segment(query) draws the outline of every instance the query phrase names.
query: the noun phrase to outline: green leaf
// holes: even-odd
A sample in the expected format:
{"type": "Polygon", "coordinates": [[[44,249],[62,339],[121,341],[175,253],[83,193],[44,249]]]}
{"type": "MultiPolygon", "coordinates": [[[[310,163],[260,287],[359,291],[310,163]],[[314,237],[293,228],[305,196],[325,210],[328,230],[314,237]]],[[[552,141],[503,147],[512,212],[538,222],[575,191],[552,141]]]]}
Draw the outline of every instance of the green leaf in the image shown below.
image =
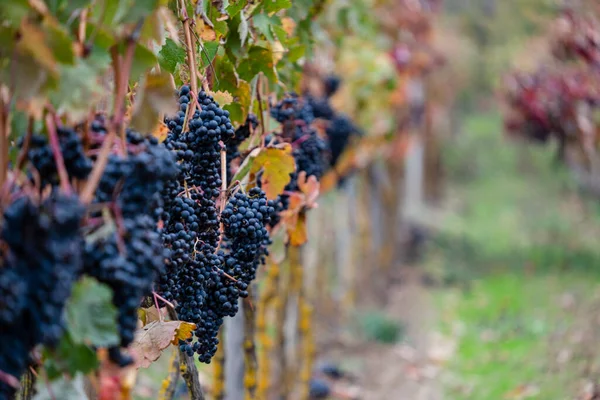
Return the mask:
{"type": "Polygon", "coordinates": [[[15,28],[20,26],[22,21],[31,11],[30,7],[27,0],[16,0],[12,1],[0,1],[0,19],[2,22],[15,28]]]}
{"type": "Polygon", "coordinates": [[[131,70],[130,79],[134,81],[138,80],[140,77],[157,63],[157,59],[155,55],[151,50],[144,46],[140,44],[138,44],[135,49],[132,66],[131,70]]]}
{"type": "Polygon", "coordinates": [[[75,59],[73,48],[73,42],[69,36],[68,32],[61,26],[53,23],[47,18],[44,22],[45,32],[47,36],[49,46],[58,62],[65,64],[74,65],[75,59]]]}
{"type": "Polygon", "coordinates": [[[47,348],[44,352],[44,366],[49,376],[49,379],[55,379],[59,377],[64,373],[74,376],[78,371],[86,374],[98,368],[99,362],[95,351],[90,347],[84,344],[75,344],[68,332],[65,332],[56,349],[50,352],[47,348]]]}
{"type": "Polygon", "coordinates": [[[240,78],[245,80],[250,81],[262,71],[271,82],[277,82],[278,80],[274,67],[274,63],[272,51],[268,48],[257,46],[252,46],[249,51],[247,56],[240,64],[237,70],[240,78]]]}
{"type": "Polygon", "coordinates": [[[286,56],[287,60],[291,62],[296,62],[306,54],[306,49],[307,49],[305,45],[298,45],[289,49],[289,50],[286,56]]]}
{"type": "Polygon", "coordinates": [[[5,68],[1,70],[2,74],[0,78],[0,81],[6,84],[10,87],[14,87],[14,93],[16,98],[20,100],[27,100],[33,97],[42,96],[41,92],[44,85],[47,84],[49,77],[48,71],[40,65],[31,56],[24,54],[16,53],[10,64],[5,68]]]}
{"type": "Polygon", "coordinates": [[[241,19],[239,13],[236,17],[229,19],[228,24],[229,32],[236,32],[239,34],[229,34],[225,45],[225,49],[230,58],[233,60],[237,59],[240,55],[242,46],[240,31],[240,27],[241,19]]]}
{"type": "Polygon", "coordinates": [[[74,285],[72,295],[67,305],[66,310],[68,330],[75,344],[89,344],[100,347],[106,347],[118,344],[119,340],[116,323],[117,311],[112,302],[112,291],[106,285],[102,284],[91,278],[84,278],[74,285]]]}
{"type": "Polygon", "coordinates": [[[174,74],[176,70],[178,64],[185,64],[186,52],[184,48],[178,45],[172,40],[169,38],[167,38],[165,43],[159,52],[158,57],[159,62],[161,67],[172,74],[174,74]]]}
{"type": "Polygon", "coordinates": [[[249,173],[253,165],[255,158],[260,154],[261,150],[260,148],[256,148],[250,152],[244,159],[238,170],[232,178],[231,181],[231,185],[235,185],[237,181],[242,181],[249,173]]]}
{"type": "Polygon", "coordinates": [[[226,9],[226,10],[230,17],[233,17],[237,15],[240,11],[244,9],[244,8],[248,2],[248,0],[230,0],[229,3],[230,3],[226,9]]]}
{"type": "Polygon", "coordinates": [[[274,42],[274,38],[273,34],[271,30],[272,21],[270,17],[265,14],[258,14],[253,17],[253,23],[257,30],[264,35],[266,39],[270,42],[274,42]]]}
{"type": "Polygon", "coordinates": [[[201,67],[204,68],[208,67],[213,61],[219,49],[219,44],[218,40],[213,42],[207,42],[203,43],[201,50],[200,48],[201,60],[201,67]]]}
{"type": "Polygon", "coordinates": [[[37,379],[36,391],[37,393],[32,400],[54,400],[58,399],[63,400],[89,400],[84,387],[84,378],[83,374],[77,374],[74,378],[70,379],[66,377],[51,383],[46,382],[42,379],[37,379]]]}
{"type": "Polygon", "coordinates": [[[50,98],[56,109],[60,112],[67,111],[71,119],[76,120],[83,116],[87,115],[90,107],[100,100],[103,89],[99,82],[99,77],[103,75],[110,65],[110,56],[105,52],[100,49],[94,48],[88,57],[78,59],[76,64],[72,66],[66,65],[61,66],[59,73],[58,87],[50,93],[50,98]]]}
{"type": "Polygon", "coordinates": [[[284,9],[290,8],[292,5],[292,1],[290,0],[264,0],[262,4],[263,4],[263,7],[264,11],[270,14],[275,13],[284,9]]]}

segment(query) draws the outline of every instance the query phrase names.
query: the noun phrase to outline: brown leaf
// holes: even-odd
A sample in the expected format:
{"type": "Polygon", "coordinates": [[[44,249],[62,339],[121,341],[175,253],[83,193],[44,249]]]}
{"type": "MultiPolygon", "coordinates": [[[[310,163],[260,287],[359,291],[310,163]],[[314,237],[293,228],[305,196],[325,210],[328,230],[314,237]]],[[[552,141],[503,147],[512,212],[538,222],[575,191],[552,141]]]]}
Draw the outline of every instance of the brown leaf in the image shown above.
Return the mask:
{"type": "Polygon", "coordinates": [[[305,200],[304,206],[307,208],[317,208],[316,200],[319,194],[319,182],[315,176],[310,176],[306,179],[306,171],[301,171],[298,176],[298,185],[301,191],[305,196],[304,200],[305,200]]]}
{"type": "Polygon", "coordinates": [[[177,102],[173,95],[175,89],[169,73],[165,72],[147,74],[143,88],[138,93],[131,123],[140,133],[149,133],[154,131],[156,126],[160,121],[159,116],[165,114],[174,114],[177,110],[177,102]]]}
{"type": "Polygon", "coordinates": [[[56,60],[51,50],[48,46],[44,32],[37,26],[30,23],[26,20],[23,20],[20,31],[21,35],[16,47],[23,53],[28,54],[47,70],[53,72],[53,73],[57,71],[57,65],[56,60]]]}
{"type": "Polygon", "coordinates": [[[135,339],[130,348],[136,360],[136,368],[146,368],[159,358],[163,350],[171,344],[176,344],[180,340],[184,340],[191,337],[192,331],[196,328],[195,324],[179,321],[170,321],[166,322],[154,321],[145,326],[136,332],[135,339]]]}

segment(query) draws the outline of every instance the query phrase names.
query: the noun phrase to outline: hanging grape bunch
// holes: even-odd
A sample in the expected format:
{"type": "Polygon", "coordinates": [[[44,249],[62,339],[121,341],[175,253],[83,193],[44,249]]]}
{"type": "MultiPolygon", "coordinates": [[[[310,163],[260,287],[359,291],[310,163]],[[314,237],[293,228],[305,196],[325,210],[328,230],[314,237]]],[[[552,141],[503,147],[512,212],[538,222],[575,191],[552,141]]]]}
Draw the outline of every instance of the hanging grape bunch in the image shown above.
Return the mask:
{"type": "Polygon", "coordinates": [[[221,108],[212,98],[203,91],[198,94],[198,108],[192,113],[188,109],[191,93],[188,86],[183,86],[178,93],[180,109],[177,117],[165,120],[169,130],[165,144],[176,156],[180,167],[179,176],[163,191],[164,205],[161,214],[163,226],[161,234],[165,245],[172,252],[166,263],[166,271],[158,281],[162,295],[177,304],[177,314],[181,320],[195,323],[197,327],[193,338],[180,343],[180,349],[190,355],[197,353],[201,362],[209,362],[216,351],[218,342],[217,335],[225,317],[236,315],[238,298],[247,296],[247,289],[266,250],[269,240],[265,226],[269,221],[273,208],[260,189],[253,189],[247,196],[240,191],[230,199],[220,218],[216,201],[226,201],[220,190],[222,183],[221,169],[222,153],[226,156],[225,143],[231,144],[230,159],[240,157],[236,147],[249,135],[249,131],[238,130],[238,137],[229,120],[229,113],[221,108]],[[233,214],[233,205],[239,205],[244,214],[233,214]],[[186,111],[189,116],[188,126],[184,128],[186,111]],[[221,221],[225,230],[219,230],[221,221]],[[236,230],[240,223],[245,225],[236,230]],[[240,232],[247,232],[242,237],[240,232]]]}

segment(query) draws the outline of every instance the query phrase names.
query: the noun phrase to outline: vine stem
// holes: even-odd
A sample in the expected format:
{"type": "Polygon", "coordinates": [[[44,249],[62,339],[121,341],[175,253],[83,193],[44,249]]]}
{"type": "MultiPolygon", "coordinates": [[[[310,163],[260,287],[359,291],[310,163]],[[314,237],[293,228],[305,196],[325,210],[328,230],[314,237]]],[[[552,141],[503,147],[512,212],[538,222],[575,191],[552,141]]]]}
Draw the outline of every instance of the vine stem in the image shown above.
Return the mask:
{"type": "MultiPolygon", "coordinates": [[[[258,366],[255,341],[256,321],[254,309],[251,305],[251,302],[242,304],[244,321],[244,340],[243,344],[244,350],[245,372],[244,380],[245,392],[245,400],[251,400],[256,399],[257,381],[257,372],[258,366]]],[[[250,289],[248,298],[252,298],[252,292],[250,289]]]]}
{"type": "Polygon", "coordinates": [[[123,126],[125,111],[125,99],[127,92],[128,85],[127,84],[132,66],[135,49],[144,20],[141,19],[133,32],[127,39],[127,45],[124,58],[121,65],[120,57],[113,57],[113,68],[115,72],[115,98],[112,123],[103,143],[98,157],[88,180],[84,187],[80,198],[83,204],[89,204],[93,199],[96,188],[99,183],[107,163],[112,147],[112,145],[117,133],[122,134],[124,131],[123,126]]]}
{"type": "MultiPolygon", "coordinates": [[[[190,20],[186,9],[184,0],[178,0],[180,16],[183,25],[188,63],[188,66],[190,74],[190,81],[191,91],[198,96],[198,84],[194,43],[192,39],[190,20]]],[[[192,116],[195,111],[197,103],[197,98],[193,97],[189,103],[187,112],[192,116]]]]}
{"type": "MultiPolygon", "coordinates": [[[[179,355],[180,369],[181,375],[184,379],[190,395],[190,400],[206,400],[199,379],[199,375],[193,356],[188,356],[185,352],[179,351],[179,355]]],[[[167,307],[169,316],[174,321],[178,321],[179,319],[175,309],[171,307],[167,307]]]]}
{"type": "Polygon", "coordinates": [[[259,103],[260,122],[261,126],[261,147],[265,147],[266,131],[266,127],[263,107],[262,98],[262,71],[257,78],[257,88],[256,86],[257,94],[257,99],[259,103]]]}
{"type": "Polygon", "coordinates": [[[217,351],[214,357],[213,391],[213,396],[211,397],[215,400],[223,400],[225,397],[225,358],[226,356],[225,351],[224,328],[222,325],[218,335],[218,346],[217,351]]]}
{"type": "Polygon", "coordinates": [[[271,304],[276,298],[279,282],[279,265],[272,263],[269,267],[265,284],[260,293],[257,309],[256,324],[256,334],[258,341],[259,348],[258,357],[258,372],[256,394],[257,399],[265,399],[269,397],[269,390],[271,387],[271,358],[273,347],[273,340],[271,339],[267,330],[268,309],[270,309],[271,304]]]}
{"type": "Polygon", "coordinates": [[[0,101],[0,187],[2,187],[6,181],[8,170],[9,157],[8,146],[8,134],[9,130],[8,123],[9,119],[8,116],[9,112],[8,108],[8,104],[5,100],[4,93],[0,93],[1,98],[0,101]]]}
{"type": "Polygon", "coordinates": [[[174,351],[171,357],[169,368],[169,375],[163,381],[161,386],[161,390],[159,394],[159,399],[164,400],[172,400],[175,396],[176,391],[178,382],[180,377],[180,355],[178,351],[174,351]]]}
{"type": "Polygon", "coordinates": [[[28,123],[28,128],[26,134],[24,138],[23,145],[21,149],[17,158],[16,169],[19,170],[22,168],[27,158],[27,154],[29,150],[31,139],[33,132],[33,127],[34,121],[32,117],[30,117],[28,123]]]}
{"type": "Polygon", "coordinates": [[[70,184],[63,157],[57,132],[57,128],[55,124],[54,116],[49,113],[47,113],[45,120],[48,131],[50,145],[55,161],[57,170],[59,177],[61,190],[68,195],[72,193],[72,189],[70,184]]]}

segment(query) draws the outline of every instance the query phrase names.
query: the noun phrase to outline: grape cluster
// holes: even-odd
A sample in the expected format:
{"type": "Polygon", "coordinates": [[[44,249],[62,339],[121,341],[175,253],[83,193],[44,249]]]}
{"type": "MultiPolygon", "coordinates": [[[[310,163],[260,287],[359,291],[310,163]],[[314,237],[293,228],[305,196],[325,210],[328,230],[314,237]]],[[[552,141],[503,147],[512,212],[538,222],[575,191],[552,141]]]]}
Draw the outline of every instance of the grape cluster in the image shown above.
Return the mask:
{"type": "Polygon", "coordinates": [[[363,134],[346,114],[336,114],[331,120],[331,121],[326,129],[326,132],[331,152],[330,166],[334,166],[341,155],[346,148],[353,136],[359,136],[363,134]]]}
{"type": "Polygon", "coordinates": [[[284,133],[293,130],[294,126],[307,127],[312,123],[315,117],[311,106],[308,101],[294,93],[290,93],[278,103],[271,107],[270,113],[272,117],[283,125],[284,133]]]}
{"type": "Polygon", "coordinates": [[[252,189],[248,195],[239,192],[231,198],[220,216],[216,205],[222,183],[220,174],[222,145],[226,145],[227,165],[240,156],[238,147],[249,135],[258,122],[255,116],[249,116],[245,124],[234,132],[227,111],[222,110],[214,100],[202,91],[198,96],[200,110],[187,110],[191,93],[186,85],[179,90],[180,111],[178,115],[166,121],[170,130],[164,145],[176,155],[180,168],[178,176],[162,191],[163,205],[161,212],[162,227],[161,234],[165,246],[171,252],[166,264],[166,270],[157,283],[162,294],[176,303],[179,319],[197,324],[194,337],[180,343],[180,349],[190,355],[197,354],[200,361],[209,363],[216,350],[218,342],[217,335],[225,317],[235,315],[238,310],[238,298],[248,296],[247,289],[267,251],[269,238],[266,227],[274,208],[259,188],[252,189]],[[184,129],[185,111],[190,114],[188,126],[184,129]],[[218,230],[221,221],[225,232],[218,230]]]}
{"type": "Polygon", "coordinates": [[[257,268],[264,260],[270,240],[266,227],[274,210],[273,203],[267,200],[261,189],[253,187],[248,194],[238,192],[229,200],[221,215],[224,228],[223,244],[217,254],[211,253],[212,248],[204,247],[200,252],[199,262],[202,266],[202,278],[205,284],[200,297],[193,289],[189,289],[191,301],[198,303],[198,298],[203,297],[203,306],[192,315],[188,307],[183,308],[187,317],[196,324],[195,341],[191,339],[180,344],[180,349],[190,354],[197,353],[201,362],[209,362],[216,351],[218,342],[217,335],[225,317],[235,315],[238,311],[238,299],[248,296],[247,288],[255,277],[257,268]]]}
{"type": "MultiPolygon", "coordinates": [[[[76,131],[70,128],[58,127],[57,134],[66,170],[70,178],[82,179],[86,179],[92,168],[92,161],[85,154],[81,140],[76,131]]],[[[39,175],[42,185],[50,184],[55,185],[58,183],[58,175],[55,160],[50,146],[46,137],[38,134],[31,135],[27,157],[39,175]]],[[[19,142],[19,146],[22,147],[24,143],[23,138],[19,142]]]]}
{"type": "MultiPolygon", "coordinates": [[[[0,370],[13,376],[18,377],[24,372],[29,362],[29,353],[37,344],[56,345],[64,329],[63,309],[70,294],[73,283],[79,275],[82,267],[82,239],[79,229],[84,210],[76,197],[54,193],[40,204],[25,196],[17,198],[5,209],[2,230],[2,238],[5,248],[2,268],[0,268],[0,329],[2,336],[0,343],[0,370]]],[[[14,390],[0,380],[0,398],[9,398],[14,390]]]]}
{"type": "MultiPolygon", "coordinates": [[[[143,296],[150,294],[153,282],[164,267],[164,260],[170,255],[163,246],[162,239],[157,228],[156,210],[162,205],[161,193],[170,181],[176,177],[179,171],[173,154],[162,145],[154,137],[146,138],[137,132],[128,130],[126,134],[126,157],[116,154],[111,154],[96,192],[96,203],[108,205],[112,213],[115,227],[112,232],[86,244],[84,261],[85,273],[108,285],[113,291],[113,302],[118,310],[118,325],[122,348],[133,342],[137,321],[137,309],[143,296]]],[[[121,365],[127,365],[132,359],[115,348],[110,350],[111,359],[121,365]]],[[[102,125],[102,121],[98,119],[91,129],[97,133],[96,141],[102,140],[105,130],[102,125]]]]}

